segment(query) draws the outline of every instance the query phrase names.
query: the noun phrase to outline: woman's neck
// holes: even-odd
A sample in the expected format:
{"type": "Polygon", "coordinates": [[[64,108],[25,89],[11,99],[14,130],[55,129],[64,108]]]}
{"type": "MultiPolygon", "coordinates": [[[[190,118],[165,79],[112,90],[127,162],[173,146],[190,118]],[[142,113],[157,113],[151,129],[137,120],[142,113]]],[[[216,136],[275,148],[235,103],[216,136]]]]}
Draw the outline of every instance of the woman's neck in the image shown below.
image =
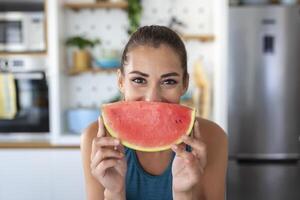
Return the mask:
{"type": "Polygon", "coordinates": [[[136,151],[136,154],[139,162],[143,169],[150,174],[155,175],[161,175],[166,169],[168,167],[172,157],[172,150],[165,150],[167,151],[153,152],[146,152],[136,151]]]}

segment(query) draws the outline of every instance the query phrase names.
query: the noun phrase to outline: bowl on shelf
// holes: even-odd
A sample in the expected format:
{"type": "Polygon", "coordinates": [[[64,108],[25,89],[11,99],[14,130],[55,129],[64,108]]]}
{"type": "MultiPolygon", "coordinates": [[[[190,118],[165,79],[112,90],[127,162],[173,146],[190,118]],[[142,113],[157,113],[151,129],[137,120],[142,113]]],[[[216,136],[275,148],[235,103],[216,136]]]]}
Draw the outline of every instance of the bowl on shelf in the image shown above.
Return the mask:
{"type": "Polygon", "coordinates": [[[97,119],[100,115],[101,114],[100,109],[94,108],[76,108],[74,109],[69,109],[67,112],[67,123],[68,131],[75,134],[81,134],[84,129],[91,123],[97,120],[97,119]]]}
{"type": "Polygon", "coordinates": [[[97,67],[105,69],[117,68],[120,67],[121,64],[119,59],[113,58],[102,58],[95,60],[95,62],[96,67],[97,67]]]}
{"type": "Polygon", "coordinates": [[[270,4],[271,2],[271,0],[241,0],[242,3],[245,4],[253,5],[258,4],[270,4]]]}
{"type": "Polygon", "coordinates": [[[300,3],[298,0],[281,0],[279,1],[281,4],[290,5],[297,4],[299,2],[300,3]]]}
{"type": "Polygon", "coordinates": [[[95,58],[94,61],[95,67],[101,68],[104,69],[111,69],[120,67],[121,63],[120,61],[121,59],[121,54],[119,50],[115,49],[101,49],[101,51],[93,57],[95,58]]]}

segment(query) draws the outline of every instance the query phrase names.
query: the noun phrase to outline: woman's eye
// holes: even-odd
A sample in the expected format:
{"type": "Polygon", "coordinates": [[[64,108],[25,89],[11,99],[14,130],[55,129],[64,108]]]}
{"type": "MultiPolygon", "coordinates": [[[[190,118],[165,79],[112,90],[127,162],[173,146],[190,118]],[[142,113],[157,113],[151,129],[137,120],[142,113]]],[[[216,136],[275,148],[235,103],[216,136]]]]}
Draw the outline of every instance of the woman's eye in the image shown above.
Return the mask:
{"type": "Polygon", "coordinates": [[[140,84],[145,84],[146,82],[147,81],[143,78],[134,78],[131,80],[135,83],[140,84]]]}
{"type": "Polygon", "coordinates": [[[164,84],[169,85],[173,85],[177,84],[177,81],[172,79],[166,79],[168,80],[164,80],[163,83],[164,84]]]}

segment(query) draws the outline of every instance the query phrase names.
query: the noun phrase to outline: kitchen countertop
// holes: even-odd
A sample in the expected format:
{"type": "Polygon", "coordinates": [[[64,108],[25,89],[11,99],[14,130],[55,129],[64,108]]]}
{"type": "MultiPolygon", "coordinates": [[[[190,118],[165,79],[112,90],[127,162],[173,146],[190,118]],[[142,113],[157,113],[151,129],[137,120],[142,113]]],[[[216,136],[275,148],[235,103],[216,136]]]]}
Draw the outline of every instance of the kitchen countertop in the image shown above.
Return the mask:
{"type": "Polygon", "coordinates": [[[48,142],[0,142],[0,149],[37,149],[78,149],[81,147],[78,145],[66,145],[56,144],[52,144],[48,142]]]}

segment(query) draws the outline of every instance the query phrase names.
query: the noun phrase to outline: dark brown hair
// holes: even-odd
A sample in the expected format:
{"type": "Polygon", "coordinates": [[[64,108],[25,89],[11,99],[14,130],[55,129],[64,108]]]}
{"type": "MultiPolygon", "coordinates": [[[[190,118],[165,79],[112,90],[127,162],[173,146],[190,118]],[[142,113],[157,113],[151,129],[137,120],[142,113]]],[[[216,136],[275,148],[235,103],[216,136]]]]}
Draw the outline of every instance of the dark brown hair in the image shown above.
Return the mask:
{"type": "Polygon", "coordinates": [[[134,48],[141,45],[150,46],[156,48],[157,48],[162,44],[166,45],[175,51],[178,55],[179,56],[184,73],[183,78],[185,80],[187,76],[187,55],[184,43],[183,42],[176,32],[164,26],[154,25],[150,25],[152,26],[146,26],[140,27],[137,31],[132,34],[124,49],[122,56],[121,63],[121,71],[124,72],[124,66],[126,62],[128,52],[134,48]]]}

